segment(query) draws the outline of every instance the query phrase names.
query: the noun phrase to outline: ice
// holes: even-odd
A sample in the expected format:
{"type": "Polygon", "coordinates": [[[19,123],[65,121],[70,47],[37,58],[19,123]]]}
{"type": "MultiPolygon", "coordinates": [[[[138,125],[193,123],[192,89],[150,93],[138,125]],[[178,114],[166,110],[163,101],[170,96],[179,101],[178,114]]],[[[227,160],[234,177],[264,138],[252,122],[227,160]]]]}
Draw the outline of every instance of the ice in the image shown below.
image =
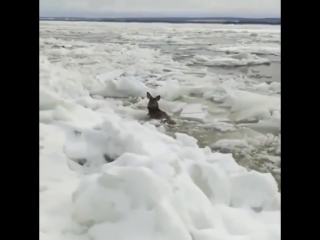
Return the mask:
{"type": "Polygon", "coordinates": [[[161,87],[157,89],[159,94],[164,98],[167,100],[171,100],[172,101],[177,99],[182,96],[184,92],[183,92],[184,90],[178,82],[170,81],[166,81],[161,87]]]}
{"type": "Polygon", "coordinates": [[[242,174],[232,177],[232,185],[234,189],[232,192],[232,199],[233,199],[232,203],[234,207],[238,207],[249,206],[252,208],[260,208],[270,210],[279,209],[279,206],[277,202],[276,195],[273,194],[277,191],[277,185],[274,180],[271,174],[269,173],[264,174],[264,178],[260,178],[260,173],[253,171],[249,172],[251,173],[242,174]],[[252,191],[252,187],[254,185],[258,187],[256,188],[261,190],[259,191],[252,191]],[[241,187],[241,193],[237,190],[241,187]],[[257,173],[259,176],[258,178],[257,173]]]}
{"type": "Polygon", "coordinates": [[[216,51],[221,52],[238,53],[242,53],[261,54],[280,55],[280,47],[279,45],[271,44],[268,46],[261,46],[261,45],[246,43],[248,44],[239,44],[235,46],[233,45],[228,46],[222,45],[211,46],[210,49],[216,51]]]}
{"type": "Polygon", "coordinates": [[[258,85],[254,86],[254,89],[259,90],[265,93],[277,94],[281,93],[281,87],[280,83],[276,82],[273,82],[269,84],[265,83],[257,84],[258,85]]]}
{"type": "Polygon", "coordinates": [[[274,116],[272,116],[274,117],[267,120],[261,120],[257,123],[254,124],[250,123],[244,124],[240,124],[240,126],[244,126],[249,127],[254,130],[257,130],[261,132],[266,132],[273,133],[275,136],[278,132],[279,134],[281,124],[280,119],[279,119],[274,116]]]}
{"type": "MultiPolygon", "coordinates": [[[[191,25],[178,26],[168,25],[121,24],[62,22],[40,22],[39,148],[40,160],[39,192],[40,208],[40,240],[58,239],[63,240],[103,240],[107,239],[132,240],[212,240],[275,240],[280,239],[280,194],[275,179],[269,174],[249,170],[237,164],[232,155],[213,151],[209,147],[201,148],[194,137],[175,131],[173,137],[166,135],[164,126],[155,126],[152,121],[147,121],[146,92],[161,95],[160,108],[169,113],[180,113],[180,118],[203,122],[209,114],[205,104],[183,101],[192,95],[202,98],[204,94],[210,98],[219,97],[225,107],[232,109],[235,120],[258,118],[267,122],[280,121],[280,98],[255,94],[239,89],[246,82],[242,78],[217,76],[203,69],[198,70],[201,76],[191,75],[195,70],[180,62],[173,61],[171,55],[147,48],[143,48],[132,42],[136,40],[152,43],[167,40],[166,34],[174,33],[171,42],[188,43],[200,41],[194,37],[200,29],[191,25]],[[122,37],[116,40],[99,38],[101,42],[91,38],[87,43],[80,38],[84,35],[100,36],[106,33],[113,36],[120,32],[122,37]],[[70,42],[70,36],[77,39],[70,42]],[[191,33],[191,38],[184,37],[191,33]]],[[[250,35],[260,39],[270,39],[269,35],[275,32],[273,28],[260,29],[244,26],[200,26],[203,31],[211,34],[250,35]]],[[[276,144],[280,153],[280,138],[274,141],[274,135],[252,134],[240,142],[222,141],[215,143],[219,147],[248,148],[261,145],[276,144]]],[[[218,56],[204,61],[213,65],[219,62],[235,66],[262,63],[262,59],[253,54],[218,56]]],[[[215,120],[203,125],[227,131],[235,127],[233,123],[222,123],[215,120]]],[[[274,90],[281,87],[273,84],[274,90]]],[[[273,162],[280,162],[274,157],[273,162]]]]}
{"type": "Polygon", "coordinates": [[[52,118],[52,114],[53,112],[52,110],[48,110],[46,111],[40,111],[39,116],[39,122],[42,123],[47,123],[51,122],[52,118]]]}
{"type": "Polygon", "coordinates": [[[231,55],[227,55],[216,57],[210,58],[203,56],[198,56],[200,55],[195,56],[193,60],[191,62],[195,64],[199,64],[200,63],[207,66],[240,66],[255,65],[268,64],[271,62],[268,59],[259,57],[257,55],[244,52],[245,53],[240,53],[231,55]]]}
{"type": "Polygon", "coordinates": [[[50,110],[54,108],[61,100],[55,93],[51,92],[40,85],[39,93],[39,109],[42,110],[50,110]]]}
{"type": "Polygon", "coordinates": [[[222,132],[235,131],[236,131],[236,129],[235,124],[227,122],[222,122],[225,120],[221,119],[219,119],[211,122],[207,122],[202,125],[203,128],[208,129],[214,129],[222,132]]]}
{"type": "Polygon", "coordinates": [[[183,119],[198,121],[202,121],[203,122],[207,115],[207,112],[202,109],[203,108],[201,104],[189,104],[184,107],[183,108],[181,114],[180,112],[180,117],[183,119]]]}
{"type": "Polygon", "coordinates": [[[229,94],[223,101],[224,106],[231,107],[231,114],[230,118],[236,121],[241,121],[246,120],[251,118],[264,119],[270,118],[273,111],[277,111],[280,112],[280,97],[276,96],[271,96],[258,94],[245,91],[237,90],[235,91],[230,89],[226,89],[229,94]]]}
{"type": "MultiPolygon", "coordinates": [[[[105,83],[98,86],[97,86],[93,89],[90,91],[92,95],[93,94],[105,97],[128,97],[126,96],[140,97],[144,96],[146,91],[147,91],[147,87],[141,82],[134,79],[126,78],[120,78],[119,80],[111,78],[111,79],[106,78],[104,82],[105,83]]],[[[97,76],[97,78],[104,78],[101,76],[97,76]]]]}

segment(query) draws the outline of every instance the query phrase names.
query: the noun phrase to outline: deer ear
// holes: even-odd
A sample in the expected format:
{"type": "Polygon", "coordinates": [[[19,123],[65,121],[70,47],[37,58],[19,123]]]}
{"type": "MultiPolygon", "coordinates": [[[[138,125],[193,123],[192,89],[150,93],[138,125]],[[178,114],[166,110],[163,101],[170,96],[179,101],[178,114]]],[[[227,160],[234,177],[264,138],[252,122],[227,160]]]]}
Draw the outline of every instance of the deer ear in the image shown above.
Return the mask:
{"type": "Polygon", "coordinates": [[[147,93],[147,98],[149,99],[153,97],[151,95],[148,91],[147,93]]]}
{"type": "Polygon", "coordinates": [[[161,97],[160,96],[159,94],[156,98],[157,101],[159,101],[161,97]]]}

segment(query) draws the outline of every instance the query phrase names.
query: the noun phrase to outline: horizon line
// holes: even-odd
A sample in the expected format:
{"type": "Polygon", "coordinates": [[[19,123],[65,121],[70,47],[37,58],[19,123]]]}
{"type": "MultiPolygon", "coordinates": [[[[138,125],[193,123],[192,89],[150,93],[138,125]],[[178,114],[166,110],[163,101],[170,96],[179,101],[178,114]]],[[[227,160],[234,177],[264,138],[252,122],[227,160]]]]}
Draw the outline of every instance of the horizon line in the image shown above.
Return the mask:
{"type": "Polygon", "coordinates": [[[108,19],[115,19],[120,18],[118,19],[129,18],[217,18],[215,19],[228,18],[247,19],[271,19],[269,18],[281,19],[281,16],[277,17],[273,16],[261,17],[254,16],[250,17],[246,17],[228,16],[228,15],[220,17],[222,16],[215,17],[213,16],[106,16],[102,17],[98,16],[94,17],[95,16],[40,16],[39,14],[39,18],[84,18],[99,19],[103,18],[108,19]]]}

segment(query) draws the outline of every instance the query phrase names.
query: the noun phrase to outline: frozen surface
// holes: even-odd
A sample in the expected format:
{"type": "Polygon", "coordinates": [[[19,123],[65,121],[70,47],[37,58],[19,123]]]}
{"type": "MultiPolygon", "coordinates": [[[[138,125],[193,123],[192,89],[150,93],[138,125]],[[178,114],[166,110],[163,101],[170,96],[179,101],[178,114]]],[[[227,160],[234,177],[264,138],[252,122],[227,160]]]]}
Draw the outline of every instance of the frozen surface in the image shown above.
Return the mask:
{"type": "MultiPolygon", "coordinates": [[[[240,76],[227,77],[208,72],[204,69],[194,70],[185,63],[174,61],[170,55],[154,49],[141,47],[134,42],[144,40],[146,44],[167,41],[170,34],[174,33],[170,39],[171,43],[182,43],[187,45],[201,40],[187,36],[194,36],[200,31],[222,35],[227,32],[230,38],[235,35],[258,38],[262,41],[268,41],[280,31],[274,28],[259,29],[254,27],[213,25],[209,26],[152,24],[128,24],[40,22],[40,88],[39,97],[40,201],[40,240],[105,240],[109,239],[130,240],[212,240],[280,240],[280,195],[276,181],[271,174],[248,170],[237,164],[232,155],[212,151],[209,147],[201,148],[195,138],[177,130],[172,137],[165,134],[166,129],[153,121],[147,121],[145,92],[162,95],[159,106],[170,114],[176,114],[178,128],[186,119],[199,121],[205,126],[234,132],[234,122],[254,118],[262,121],[261,126],[275,126],[280,117],[280,96],[264,95],[249,92],[259,85],[240,76]],[[232,122],[221,122],[227,117],[212,116],[213,110],[200,103],[192,103],[193,96],[218,102],[231,111],[232,122]],[[121,37],[116,39],[111,37],[120,33],[121,37]],[[106,32],[110,39],[102,38],[106,32]]],[[[210,147],[246,149],[267,144],[273,136],[266,137],[262,134],[254,134],[243,140],[220,140],[210,147]]],[[[239,52],[230,57],[222,56],[200,60],[208,64],[222,63],[230,65],[259,64],[264,61],[253,52],[244,54],[239,52]]],[[[280,138],[274,145],[280,148],[280,138]]],[[[278,157],[269,160],[279,162],[278,157]]]]}
{"type": "Polygon", "coordinates": [[[242,44],[230,45],[224,46],[226,45],[218,46],[213,46],[209,49],[220,52],[235,53],[242,53],[261,54],[267,54],[279,56],[280,54],[280,46],[277,44],[272,44],[268,46],[265,46],[257,44],[251,44],[242,44]]]}
{"type": "Polygon", "coordinates": [[[270,60],[263,58],[259,57],[256,55],[245,52],[235,54],[227,55],[209,58],[204,56],[195,56],[191,63],[198,64],[202,64],[206,66],[241,66],[254,65],[269,64],[270,60]]]}
{"type": "Polygon", "coordinates": [[[185,106],[184,106],[180,114],[181,118],[183,119],[199,121],[201,122],[202,121],[206,118],[207,114],[207,112],[201,108],[204,108],[200,105],[202,104],[189,104],[185,106]]]}

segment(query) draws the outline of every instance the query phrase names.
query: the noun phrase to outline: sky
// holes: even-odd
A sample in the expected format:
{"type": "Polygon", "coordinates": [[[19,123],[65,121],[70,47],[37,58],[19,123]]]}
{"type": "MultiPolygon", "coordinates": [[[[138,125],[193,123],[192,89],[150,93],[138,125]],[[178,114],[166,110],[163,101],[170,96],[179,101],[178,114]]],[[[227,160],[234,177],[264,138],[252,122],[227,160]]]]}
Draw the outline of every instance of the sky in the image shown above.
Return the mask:
{"type": "Polygon", "coordinates": [[[280,17],[280,0],[40,0],[40,17],[129,17],[172,16],[180,17],[178,16],[213,17],[280,17]]]}

